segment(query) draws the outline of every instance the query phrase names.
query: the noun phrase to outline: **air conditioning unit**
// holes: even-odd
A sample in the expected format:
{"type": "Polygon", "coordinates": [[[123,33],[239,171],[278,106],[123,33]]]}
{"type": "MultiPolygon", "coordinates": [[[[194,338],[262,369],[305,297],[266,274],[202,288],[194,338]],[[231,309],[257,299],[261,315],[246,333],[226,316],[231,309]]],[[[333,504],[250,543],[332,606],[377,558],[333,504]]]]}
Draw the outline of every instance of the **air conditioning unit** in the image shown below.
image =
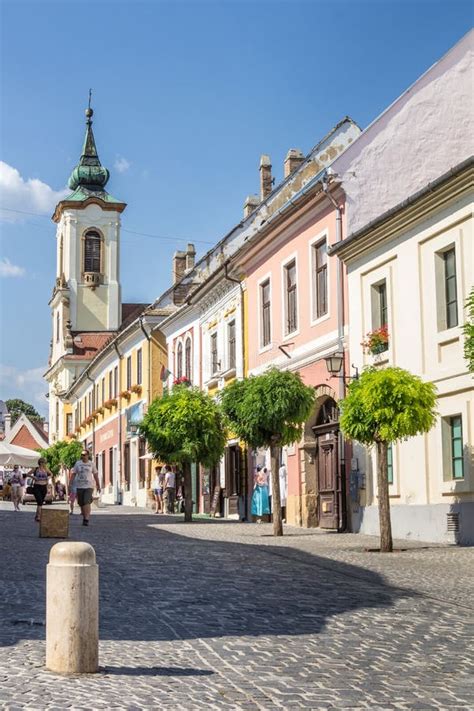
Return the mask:
{"type": "Polygon", "coordinates": [[[100,273],[94,272],[84,272],[84,281],[85,285],[93,289],[95,289],[101,282],[101,277],[100,273]]]}

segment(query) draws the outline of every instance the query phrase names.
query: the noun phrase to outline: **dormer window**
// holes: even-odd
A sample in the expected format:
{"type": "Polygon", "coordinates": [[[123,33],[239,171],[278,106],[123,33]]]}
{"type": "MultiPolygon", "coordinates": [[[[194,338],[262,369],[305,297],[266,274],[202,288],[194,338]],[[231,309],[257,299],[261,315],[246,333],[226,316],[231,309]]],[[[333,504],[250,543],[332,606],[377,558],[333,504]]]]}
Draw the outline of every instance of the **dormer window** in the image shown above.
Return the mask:
{"type": "Polygon", "coordinates": [[[89,230],[85,235],[84,254],[84,273],[93,273],[100,274],[101,270],[101,237],[99,233],[93,230],[89,230]]]}

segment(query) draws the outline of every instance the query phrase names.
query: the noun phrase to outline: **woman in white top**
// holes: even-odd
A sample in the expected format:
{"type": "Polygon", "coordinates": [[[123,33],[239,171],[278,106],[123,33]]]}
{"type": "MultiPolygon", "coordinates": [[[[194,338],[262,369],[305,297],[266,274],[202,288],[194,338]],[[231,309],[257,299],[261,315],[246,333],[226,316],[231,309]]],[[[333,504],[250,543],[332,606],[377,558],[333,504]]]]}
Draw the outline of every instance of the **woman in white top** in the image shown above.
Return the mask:
{"type": "Polygon", "coordinates": [[[10,478],[11,490],[11,497],[14,507],[14,511],[20,511],[20,507],[19,505],[23,497],[23,493],[24,479],[18,465],[14,465],[14,469],[10,478]]]}

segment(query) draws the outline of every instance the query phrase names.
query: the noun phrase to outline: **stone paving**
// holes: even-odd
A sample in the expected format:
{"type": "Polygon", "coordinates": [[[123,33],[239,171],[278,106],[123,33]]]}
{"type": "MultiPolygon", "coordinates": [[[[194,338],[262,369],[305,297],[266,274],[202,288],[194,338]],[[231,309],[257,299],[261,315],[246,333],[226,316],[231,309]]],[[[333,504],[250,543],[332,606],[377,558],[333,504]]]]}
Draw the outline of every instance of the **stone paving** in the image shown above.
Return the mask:
{"type": "Polygon", "coordinates": [[[1,579],[2,607],[0,630],[0,709],[18,709],[474,709],[473,600],[474,549],[398,543],[404,550],[388,556],[366,550],[378,545],[375,538],[349,534],[328,534],[286,526],[283,539],[273,539],[270,526],[201,520],[185,525],[179,517],[156,516],[142,510],[111,507],[94,512],[90,527],[83,529],[79,515],[71,518],[71,540],[87,540],[95,547],[100,568],[100,672],[96,675],[64,677],[45,671],[45,569],[53,539],[38,539],[32,506],[13,514],[10,504],[0,504],[1,579]]]}

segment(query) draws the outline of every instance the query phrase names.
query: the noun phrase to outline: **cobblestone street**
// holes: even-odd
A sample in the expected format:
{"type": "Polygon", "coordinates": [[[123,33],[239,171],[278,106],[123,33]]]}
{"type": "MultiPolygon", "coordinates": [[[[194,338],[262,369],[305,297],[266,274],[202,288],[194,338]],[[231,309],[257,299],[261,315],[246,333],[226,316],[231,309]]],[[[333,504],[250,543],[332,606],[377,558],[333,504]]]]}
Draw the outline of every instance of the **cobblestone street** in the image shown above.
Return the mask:
{"type": "Polygon", "coordinates": [[[388,555],[367,551],[378,544],[376,539],[351,534],[337,535],[285,526],[285,538],[273,539],[270,526],[200,520],[186,526],[179,518],[155,516],[141,510],[109,508],[94,511],[90,528],[82,528],[80,515],[72,516],[70,539],[89,541],[96,550],[100,571],[100,674],[84,677],[63,677],[45,671],[45,570],[53,540],[38,538],[31,505],[15,515],[8,504],[0,504],[2,619],[0,637],[0,708],[7,709],[272,709],[474,709],[473,600],[474,549],[397,543],[404,550],[388,555]]]}

